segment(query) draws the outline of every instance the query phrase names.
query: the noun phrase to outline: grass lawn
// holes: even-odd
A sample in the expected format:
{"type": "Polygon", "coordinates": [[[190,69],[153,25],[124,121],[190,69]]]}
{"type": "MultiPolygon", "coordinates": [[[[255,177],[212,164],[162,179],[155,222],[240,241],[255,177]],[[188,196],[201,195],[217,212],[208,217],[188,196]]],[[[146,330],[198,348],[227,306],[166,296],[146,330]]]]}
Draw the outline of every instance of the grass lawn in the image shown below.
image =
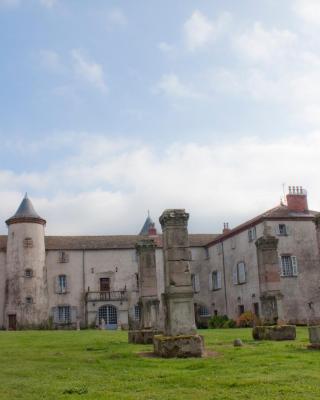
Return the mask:
{"type": "Polygon", "coordinates": [[[257,400],[272,399],[320,399],[320,351],[307,350],[307,328],[298,328],[298,339],[293,342],[256,342],[251,340],[251,329],[207,330],[199,331],[204,335],[207,348],[218,353],[216,357],[204,359],[171,359],[143,358],[137,353],[151,351],[152,345],[128,345],[126,332],[85,330],[81,331],[40,331],[0,332],[0,399],[28,399],[32,400],[49,399],[176,399],[253,399],[257,400]],[[244,342],[244,348],[234,348],[231,341],[239,336],[244,342]]]}

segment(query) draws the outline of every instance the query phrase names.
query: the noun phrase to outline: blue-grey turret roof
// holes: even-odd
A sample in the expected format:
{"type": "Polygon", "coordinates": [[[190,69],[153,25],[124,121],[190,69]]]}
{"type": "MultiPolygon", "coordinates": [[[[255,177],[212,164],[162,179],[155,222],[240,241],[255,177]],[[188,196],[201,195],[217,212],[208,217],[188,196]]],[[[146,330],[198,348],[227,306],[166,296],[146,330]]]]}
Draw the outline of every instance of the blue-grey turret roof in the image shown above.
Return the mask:
{"type": "Polygon", "coordinates": [[[150,215],[149,211],[148,210],[148,215],[140,232],[139,235],[147,236],[150,234],[150,230],[153,230],[156,234],[155,224],[151,218],[150,215]]]}
{"type": "Polygon", "coordinates": [[[13,223],[24,222],[32,222],[39,223],[44,225],[47,222],[42,218],[41,218],[35,210],[31,201],[26,194],[21,203],[15,214],[5,222],[9,225],[13,223]]]}

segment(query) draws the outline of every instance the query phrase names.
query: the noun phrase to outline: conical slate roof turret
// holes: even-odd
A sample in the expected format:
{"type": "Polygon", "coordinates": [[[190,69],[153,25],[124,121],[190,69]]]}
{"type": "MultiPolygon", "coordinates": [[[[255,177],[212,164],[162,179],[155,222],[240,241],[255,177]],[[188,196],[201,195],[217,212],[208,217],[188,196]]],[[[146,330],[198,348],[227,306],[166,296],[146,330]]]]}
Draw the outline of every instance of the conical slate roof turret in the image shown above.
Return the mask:
{"type": "Polygon", "coordinates": [[[39,223],[40,224],[45,225],[46,221],[38,215],[34,208],[32,203],[26,194],[21,203],[18,209],[14,215],[6,221],[6,224],[9,225],[14,223],[27,222],[39,223]]]}
{"type": "Polygon", "coordinates": [[[151,218],[150,215],[149,211],[148,210],[148,215],[142,228],[139,234],[139,235],[146,236],[152,235],[156,235],[157,233],[155,226],[155,224],[151,218]]]}

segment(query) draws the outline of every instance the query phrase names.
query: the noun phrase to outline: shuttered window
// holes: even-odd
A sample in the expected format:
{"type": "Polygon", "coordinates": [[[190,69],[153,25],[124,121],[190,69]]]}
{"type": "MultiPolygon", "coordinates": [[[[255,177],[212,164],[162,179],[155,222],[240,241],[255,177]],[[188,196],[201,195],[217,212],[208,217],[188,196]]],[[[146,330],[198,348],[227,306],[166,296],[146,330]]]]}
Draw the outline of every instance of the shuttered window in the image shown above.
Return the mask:
{"type": "Polygon", "coordinates": [[[242,261],[236,264],[233,269],[233,284],[235,285],[242,284],[246,283],[247,279],[246,274],[246,266],[244,262],[242,261]]]}
{"type": "Polygon", "coordinates": [[[280,262],[281,276],[284,277],[293,277],[298,275],[298,266],[297,257],[292,255],[281,255],[280,258],[280,262]]]}
{"type": "Polygon", "coordinates": [[[192,286],[194,292],[197,293],[200,291],[200,286],[199,275],[197,274],[191,274],[191,278],[192,286]]]}
{"type": "Polygon", "coordinates": [[[212,282],[212,290],[218,290],[222,288],[221,276],[221,272],[219,271],[213,271],[211,276],[212,282]]]}

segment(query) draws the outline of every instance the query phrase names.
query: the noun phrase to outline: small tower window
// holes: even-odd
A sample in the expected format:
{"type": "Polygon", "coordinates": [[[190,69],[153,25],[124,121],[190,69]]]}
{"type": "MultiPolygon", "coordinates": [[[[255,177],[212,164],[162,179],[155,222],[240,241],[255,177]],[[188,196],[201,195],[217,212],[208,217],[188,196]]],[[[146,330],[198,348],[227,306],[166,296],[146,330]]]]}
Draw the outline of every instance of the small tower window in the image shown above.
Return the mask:
{"type": "Polygon", "coordinates": [[[28,278],[32,278],[33,276],[33,270],[31,269],[26,269],[25,272],[25,277],[28,278]]]}
{"type": "Polygon", "coordinates": [[[65,251],[59,251],[59,263],[65,263],[69,262],[69,254],[65,251]]]}
{"type": "Polygon", "coordinates": [[[32,248],[33,246],[33,242],[32,238],[28,237],[23,240],[23,244],[24,248],[32,248]]]}
{"type": "Polygon", "coordinates": [[[31,296],[27,296],[25,299],[26,304],[33,304],[33,298],[31,296]]]}

